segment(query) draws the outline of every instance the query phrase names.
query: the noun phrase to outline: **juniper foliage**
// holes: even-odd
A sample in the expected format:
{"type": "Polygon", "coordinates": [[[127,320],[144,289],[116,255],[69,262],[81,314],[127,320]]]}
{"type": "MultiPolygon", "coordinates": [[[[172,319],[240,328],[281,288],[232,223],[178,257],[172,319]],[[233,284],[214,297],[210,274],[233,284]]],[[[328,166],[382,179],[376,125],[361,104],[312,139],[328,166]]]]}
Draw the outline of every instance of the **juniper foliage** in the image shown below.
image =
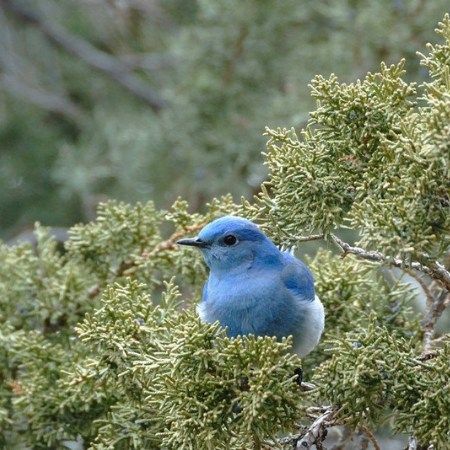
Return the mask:
{"type": "Polygon", "coordinates": [[[321,426],[339,425],[368,432],[389,423],[393,431],[407,433],[420,445],[444,449],[449,441],[449,335],[435,336],[434,325],[446,306],[450,276],[443,263],[448,246],[449,213],[450,19],[447,15],[437,29],[444,43],[432,46],[422,60],[430,73],[431,81],[419,87],[404,80],[403,64],[381,67],[381,71],[353,84],[339,83],[335,76],[314,78],[311,87],[317,106],[300,138],[292,129],[267,130],[269,177],[257,199],[235,204],[230,196],[213,200],[202,213],[190,213],[186,202],[180,199],[167,211],[157,210],[152,203],[130,205],[112,200],[99,206],[97,220],[73,227],[63,255],[43,227],[36,226],[37,245],[1,246],[0,297],[0,443],[7,448],[55,448],[74,440],[91,449],[186,448],[256,448],[284,446],[282,436],[289,433],[321,437],[311,423],[324,404],[333,412],[321,426]],[[175,246],[178,237],[195,234],[205,223],[225,213],[241,214],[259,222],[280,245],[299,245],[303,240],[322,238],[344,251],[344,259],[329,249],[317,252],[309,261],[327,311],[326,336],[316,352],[303,361],[290,353],[291,342],[251,336],[229,340],[218,324],[202,325],[194,311],[206,273],[197,253],[175,246]],[[421,322],[411,306],[414,294],[407,283],[391,278],[390,264],[419,279],[428,298],[428,312],[421,322]],[[342,242],[335,234],[344,225],[359,232],[359,248],[342,242]],[[304,393],[298,386],[295,373],[300,364],[316,386],[304,393]]]}
{"type": "Polygon", "coordinates": [[[422,64],[428,68],[432,81],[418,86],[404,80],[404,61],[388,67],[382,62],[380,73],[369,74],[361,81],[349,84],[339,82],[335,74],[327,78],[316,76],[311,83],[312,96],[316,99],[316,108],[300,138],[293,129],[265,130],[269,137],[267,157],[270,177],[256,203],[247,206],[255,216],[262,218],[278,239],[295,245],[298,234],[316,231],[327,233],[340,226],[347,226],[360,231],[360,243],[363,247],[380,250],[391,256],[400,254],[417,259],[442,257],[449,245],[450,205],[448,176],[449,158],[448,134],[449,130],[449,72],[448,60],[450,53],[448,30],[449,26],[447,15],[436,32],[446,40],[444,45],[430,45],[430,55],[422,57],[422,64]]]}

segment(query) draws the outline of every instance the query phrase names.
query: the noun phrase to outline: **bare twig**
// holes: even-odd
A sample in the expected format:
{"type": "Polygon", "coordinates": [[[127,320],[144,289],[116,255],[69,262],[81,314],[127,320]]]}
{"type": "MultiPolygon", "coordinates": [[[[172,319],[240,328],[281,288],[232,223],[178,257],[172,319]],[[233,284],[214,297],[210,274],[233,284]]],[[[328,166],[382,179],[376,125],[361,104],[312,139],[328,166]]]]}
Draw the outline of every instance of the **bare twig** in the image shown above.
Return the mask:
{"type": "Polygon", "coordinates": [[[435,331],[435,326],[437,321],[450,302],[450,297],[446,291],[442,290],[439,295],[435,297],[431,305],[429,305],[427,314],[424,321],[424,329],[423,348],[422,357],[425,357],[428,352],[430,352],[435,331]]]}
{"type": "MultiPolygon", "coordinates": [[[[175,248],[177,244],[175,243],[186,234],[195,233],[203,228],[204,224],[199,224],[186,227],[186,229],[179,231],[173,233],[167,240],[163,241],[158,244],[150,251],[144,251],[141,256],[142,258],[147,259],[151,259],[159,253],[166,250],[171,250],[175,248]]],[[[128,276],[132,274],[136,270],[137,266],[137,261],[131,261],[124,263],[123,270],[118,270],[117,276],[121,276],[123,275],[128,276]]]]}
{"type": "Polygon", "coordinates": [[[317,386],[311,383],[305,382],[302,381],[301,385],[300,386],[301,391],[305,392],[309,392],[314,390],[317,389],[317,386]]]}
{"type": "MultiPolygon", "coordinates": [[[[159,243],[151,251],[143,251],[140,258],[138,257],[136,260],[125,260],[120,263],[114,274],[115,277],[130,276],[137,270],[139,258],[150,259],[163,251],[175,249],[176,245],[176,241],[178,240],[187,234],[195,233],[203,228],[204,224],[198,224],[196,225],[189,226],[182,230],[175,232],[166,240],[159,243]]],[[[91,299],[95,297],[101,292],[100,286],[96,284],[89,288],[88,295],[91,299]]],[[[303,390],[308,390],[308,386],[303,390]]]]}
{"type": "Polygon", "coordinates": [[[444,265],[437,261],[432,261],[426,266],[424,272],[432,278],[438,281],[445,287],[447,291],[450,291],[450,272],[446,269],[444,265]]]}
{"type": "Polygon", "coordinates": [[[404,270],[413,276],[421,285],[427,298],[427,307],[428,311],[423,324],[424,333],[422,358],[430,351],[433,336],[434,338],[434,328],[438,319],[450,302],[449,291],[450,293],[450,274],[442,264],[436,261],[431,261],[425,264],[416,261],[408,262],[402,260],[398,258],[389,258],[377,251],[368,251],[362,248],[352,246],[334,235],[330,235],[332,240],[342,251],[344,256],[348,254],[353,254],[362,259],[389,264],[404,270]],[[414,271],[425,274],[438,283],[443,289],[437,296],[433,296],[429,288],[414,271]]]}
{"type": "Polygon", "coordinates": [[[314,235],[300,236],[296,237],[293,239],[297,242],[304,242],[318,240],[324,239],[325,235],[323,234],[312,234],[314,235]]]}
{"type": "Polygon", "coordinates": [[[379,444],[371,430],[365,427],[362,427],[361,430],[367,437],[373,445],[375,450],[381,450],[381,448],[379,444]]]}
{"type": "Polygon", "coordinates": [[[18,20],[36,27],[53,43],[67,52],[81,59],[90,66],[106,75],[124,87],[133,94],[148,104],[155,112],[159,112],[166,104],[164,100],[146,84],[129,71],[128,67],[119,60],[108,54],[99,50],[84,40],[79,37],[69,33],[65,30],[54,23],[44,19],[15,2],[10,0],[0,0],[0,5],[14,15],[18,20]]]}
{"type": "MultiPolygon", "coordinates": [[[[175,248],[177,244],[176,243],[178,240],[187,234],[195,233],[203,228],[204,224],[199,224],[195,225],[189,226],[182,230],[173,233],[167,240],[163,241],[158,244],[150,251],[144,251],[141,256],[142,258],[147,259],[151,259],[159,253],[166,250],[171,250],[175,248]]],[[[125,275],[129,275],[133,273],[136,269],[136,262],[130,262],[128,267],[119,273],[118,272],[118,276],[125,275]]]]}
{"type": "Polygon", "coordinates": [[[408,262],[398,258],[390,258],[377,251],[368,251],[362,248],[353,246],[343,241],[331,233],[330,238],[342,251],[344,256],[348,254],[353,254],[359,258],[369,260],[369,261],[380,262],[404,269],[413,269],[424,273],[440,283],[447,291],[450,291],[450,273],[441,263],[434,261],[424,264],[416,261],[408,262]]]}

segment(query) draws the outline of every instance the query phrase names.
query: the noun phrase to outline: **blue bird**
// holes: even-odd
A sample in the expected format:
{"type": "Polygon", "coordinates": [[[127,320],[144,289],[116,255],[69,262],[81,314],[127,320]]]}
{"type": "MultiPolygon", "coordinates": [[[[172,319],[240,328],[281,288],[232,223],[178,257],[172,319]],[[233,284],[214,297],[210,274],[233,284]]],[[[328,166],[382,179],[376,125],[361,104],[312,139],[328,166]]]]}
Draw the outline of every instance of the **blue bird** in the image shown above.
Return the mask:
{"type": "Polygon", "coordinates": [[[251,221],[236,216],[226,216],[215,220],[205,226],[195,238],[180,239],[177,244],[199,247],[210,270],[209,277],[204,286],[202,299],[197,308],[198,313],[202,321],[209,323],[217,321],[226,328],[230,337],[252,334],[256,336],[274,336],[278,339],[293,335],[293,350],[301,356],[307,355],[319,342],[324,326],[324,307],[315,293],[313,276],[306,265],[289,253],[282,251],[251,221]]]}

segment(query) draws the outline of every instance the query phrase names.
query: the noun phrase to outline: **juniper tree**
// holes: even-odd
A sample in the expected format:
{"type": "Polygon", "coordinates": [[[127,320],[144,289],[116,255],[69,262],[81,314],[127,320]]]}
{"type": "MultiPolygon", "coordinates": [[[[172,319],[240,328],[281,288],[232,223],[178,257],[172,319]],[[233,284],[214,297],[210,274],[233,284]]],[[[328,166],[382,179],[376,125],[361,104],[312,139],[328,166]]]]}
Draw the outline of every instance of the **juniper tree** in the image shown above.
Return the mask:
{"type": "Polygon", "coordinates": [[[348,85],[334,77],[317,76],[310,85],[316,107],[300,134],[291,129],[266,129],[268,178],[255,200],[235,203],[230,195],[212,200],[203,213],[191,213],[187,203],[179,199],[169,210],[158,210],[152,202],[130,205],[113,200],[100,205],[96,221],[74,226],[62,255],[44,228],[37,226],[38,245],[1,246],[0,295],[0,418],[2,444],[8,448],[58,448],[67,441],[76,441],[85,448],[293,448],[320,448],[327,429],[337,425],[346,430],[340,443],[358,432],[377,449],[376,432],[382,426],[409,435],[409,448],[448,448],[450,424],[450,342],[447,333],[437,334],[434,326],[449,303],[450,277],[448,269],[449,228],[450,46],[450,17],[446,15],[437,30],[442,43],[431,45],[420,60],[431,78],[421,86],[405,81],[404,63],[381,65],[380,71],[348,85]],[[229,339],[217,324],[201,324],[194,311],[206,273],[198,255],[175,246],[179,237],[197,232],[206,222],[226,213],[240,214],[258,222],[279,245],[295,246],[302,256],[304,241],[316,241],[324,248],[308,258],[316,279],[316,287],[327,311],[325,337],[317,350],[303,361],[290,353],[291,339],[278,342],[270,337],[229,339]],[[424,318],[412,310],[414,295],[404,276],[416,277],[428,302],[424,318]],[[357,232],[356,243],[344,241],[343,227],[357,232]],[[299,386],[295,369],[302,365],[305,380],[299,386]]]}

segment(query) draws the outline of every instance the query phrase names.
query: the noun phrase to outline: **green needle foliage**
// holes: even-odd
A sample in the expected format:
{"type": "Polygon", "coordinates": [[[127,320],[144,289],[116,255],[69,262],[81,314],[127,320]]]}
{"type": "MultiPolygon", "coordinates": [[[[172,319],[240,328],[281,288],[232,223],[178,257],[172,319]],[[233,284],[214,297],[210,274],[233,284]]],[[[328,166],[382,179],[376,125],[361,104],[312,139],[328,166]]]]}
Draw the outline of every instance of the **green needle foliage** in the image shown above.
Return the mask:
{"type": "Polygon", "coordinates": [[[390,416],[396,430],[415,435],[419,442],[432,444],[439,449],[446,449],[450,438],[450,387],[448,379],[450,355],[448,338],[443,348],[439,350],[431,362],[423,362],[418,359],[411,342],[385,327],[377,326],[374,318],[368,328],[358,328],[328,342],[333,356],[318,368],[313,379],[319,384],[320,394],[339,408],[339,415],[347,424],[362,427],[372,427],[390,416]]]}
{"type": "Polygon", "coordinates": [[[77,264],[75,260],[58,254],[56,242],[50,238],[45,228],[37,226],[35,231],[38,241],[37,247],[33,248],[29,245],[21,245],[10,247],[0,243],[0,258],[1,262],[0,281],[0,323],[8,322],[18,329],[41,329],[45,331],[62,326],[73,326],[90,306],[88,299],[87,290],[96,279],[86,266],[77,264]]]}
{"type": "Polygon", "coordinates": [[[401,281],[396,281],[389,277],[389,272],[382,272],[373,264],[350,257],[343,259],[338,258],[330,251],[321,250],[309,264],[315,276],[316,290],[327,311],[334,312],[327,317],[326,328],[334,334],[346,333],[359,326],[366,327],[374,317],[390,329],[400,330],[405,337],[410,337],[418,333],[420,329],[419,324],[415,321],[412,307],[414,296],[409,285],[401,281]],[[361,286],[365,286],[365,290],[361,290],[361,286]]]}
{"type": "Polygon", "coordinates": [[[191,213],[187,203],[179,198],[169,210],[158,210],[152,202],[131,205],[113,200],[100,205],[96,221],[74,226],[62,254],[44,227],[36,226],[37,245],[0,246],[0,445],[6,448],[61,448],[65,445],[96,449],[229,449],[281,447],[281,437],[312,425],[312,414],[326,404],[332,408],[334,423],[363,431],[389,425],[393,432],[408,433],[420,445],[448,449],[450,422],[450,345],[446,334],[422,352],[446,297],[440,292],[433,298],[436,283],[442,291],[443,274],[427,287],[429,311],[421,324],[412,307],[415,295],[407,282],[389,269],[390,258],[407,273],[417,276],[410,264],[432,271],[442,266],[449,243],[449,217],[450,19],[447,15],[437,29],[444,43],[429,47],[430,55],[421,57],[432,79],[421,87],[405,81],[403,64],[381,67],[381,71],[353,84],[340,83],[335,76],[314,78],[311,91],[318,105],[301,135],[287,129],[267,130],[269,177],[256,200],[235,205],[230,195],[212,200],[201,213],[191,213]],[[198,252],[176,246],[177,238],[194,235],[213,218],[232,213],[258,220],[279,245],[296,245],[311,231],[327,238],[343,225],[360,235],[360,245],[380,253],[370,253],[370,263],[354,255],[340,257],[328,249],[318,251],[308,261],[315,275],[317,292],[327,309],[325,336],[318,349],[303,361],[290,353],[291,341],[250,336],[228,339],[219,324],[202,324],[194,311],[206,273],[198,252]],[[296,381],[299,366],[316,387],[308,392],[301,391],[296,381]]]}

